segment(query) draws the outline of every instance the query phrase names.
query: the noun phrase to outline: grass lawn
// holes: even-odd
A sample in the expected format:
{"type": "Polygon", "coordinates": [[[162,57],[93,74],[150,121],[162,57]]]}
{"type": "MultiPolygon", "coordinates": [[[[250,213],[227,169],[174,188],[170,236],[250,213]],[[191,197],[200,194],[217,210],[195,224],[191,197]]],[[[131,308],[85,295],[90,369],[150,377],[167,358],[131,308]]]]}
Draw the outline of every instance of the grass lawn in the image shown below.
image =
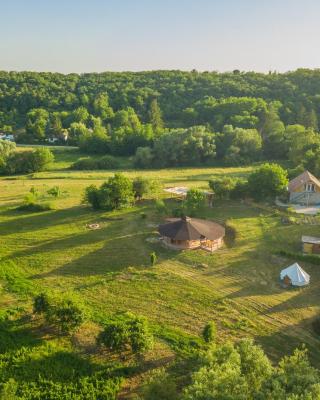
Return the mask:
{"type": "MultiPolygon", "coordinates": [[[[310,348],[310,355],[315,365],[320,366],[320,340],[313,334],[310,321],[319,314],[320,266],[300,263],[311,276],[311,284],[305,288],[285,290],[279,287],[278,279],[280,270],[294,261],[275,255],[278,250],[299,251],[301,234],[319,236],[317,225],[283,225],[279,214],[273,208],[234,202],[216,202],[213,207],[204,210],[203,217],[228,222],[236,228],[238,236],[233,246],[223,248],[212,254],[202,251],[169,251],[148,239],[156,237],[156,225],[164,219],[157,213],[152,200],[146,200],[131,209],[110,213],[93,211],[81,204],[83,189],[91,183],[101,184],[113,171],[73,171],[66,169],[78,156],[77,150],[60,151],[55,151],[57,161],[50,170],[30,176],[4,177],[0,181],[0,310],[30,310],[32,295],[44,289],[56,293],[71,292],[86,305],[92,322],[85,326],[74,341],[65,345],[77,354],[81,353],[92,362],[106,362],[100,355],[87,352],[84,344],[94,334],[97,324],[117,311],[129,311],[146,316],[151,323],[158,339],[155,351],[148,355],[152,367],[171,361],[175,352],[181,350],[183,341],[197,338],[207,320],[215,320],[219,328],[218,341],[236,340],[242,337],[254,337],[274,361],[304,343],[310,348]],[[52,201],[55,210],[39,213],[18,212],[14,210],[32,186],[44,194],[53,185],[58,185],[64,192],[60,199],[52,201]],[[157,252],[158,262],[154,267],[150,267],[149,256],[152,251],[157,252]],[[88,230],[86,224],[97,222],[102,227],[98,230],[88,230]],[[196,267],[203,262],[209,268],[203,269],[196,267]],[[144,219],[140,216],[142,212],[148,216],[144,219]]],[[[225,174],[243,176],[250,173],[251,167],[241,168],[193,168],[140,171],[128,170],[123,172],[130,177],[142,175],[158,179],[166,186],[180,185],[205,188],[210,176],[225,174]]],[[[54,339],[59,350],[65,339],[54,339]]],[[[48,338],[37,331],[41,338],[41,347],[48,338]]],[[[28,321],[26,329],[31,329],[34,323],[28,321]]],[[[176,200],[168,199],[170,205],[176,200]]]]}

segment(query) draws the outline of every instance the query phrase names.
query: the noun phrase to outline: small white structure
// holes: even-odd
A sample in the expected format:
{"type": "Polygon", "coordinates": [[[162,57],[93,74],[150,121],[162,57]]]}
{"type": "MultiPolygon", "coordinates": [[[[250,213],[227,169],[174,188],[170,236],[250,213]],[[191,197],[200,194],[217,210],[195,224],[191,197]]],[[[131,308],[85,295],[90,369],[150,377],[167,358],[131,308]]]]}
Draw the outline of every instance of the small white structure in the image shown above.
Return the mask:
{"type": "Polygon", "coordinates": [[[286,268],[281,271],[280,276],[281,281],[288,281],[290,282],[292,286],[304,286],[310,283],[310,276],[300,267],[298,263],[295,263],[290,266],[286,268]]]}
{"type": "Polygon", "coordinates": [[[14,142],[14,136],[12,134],[8,134],[0,133],[0,140],[5,140],[9,141],[14,142]]]}
{"type": "MultiPolygon", "coordinates": [[[[164,191],[171,194],[173,196],[177,196],[183,199],[186,198],[188,191],[192,188],[184,187],[166,187],[168,188],[164,188],[164,191]]],[[[209,206],[212,206],[213,201],[213,197],[214,193],[213,192],[200,189],[203,193],[209,206]]]]}

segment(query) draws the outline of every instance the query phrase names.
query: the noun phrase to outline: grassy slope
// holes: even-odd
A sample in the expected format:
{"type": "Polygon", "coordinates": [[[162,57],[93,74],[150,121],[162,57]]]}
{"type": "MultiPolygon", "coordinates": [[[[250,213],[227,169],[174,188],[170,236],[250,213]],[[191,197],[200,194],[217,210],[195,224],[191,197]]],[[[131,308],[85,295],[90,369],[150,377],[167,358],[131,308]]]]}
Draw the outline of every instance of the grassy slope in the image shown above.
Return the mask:
{"type": "MultiPolygon", "coordinates": [[[[74,150],[57,153],[57,162],[50,171],[36,174],[31,177],[20,177],[0,180],[0,236],[1,240],[0,265],[2,269],[3,295],[0,302],[2,308],[12,305],[29,305],[31,294],[42,288],[57,291],[72,291],[87,304],[94,320],[98,323],[113,312],[129,310],[147,316],[161,338],[168,339],[172,330],[197,336],[207,320],[215,320],[220,328],[219,341],[228,338],[237,339],[243,336],[253,336],[260,342],[271,357],[277,358],[304,342],[310,347],[313,360],[320,366],[319,340],[311,333],[310,321],[319,311],[320,270],[318,266],[301,263],[311,276],[311,285],[305,289],[283,290],[278,285],[279,270],[291,261],[273,256],[277,249],[298,251],[301,234],[318,235],[319,226],[303,225],[282,225],[279,217],[274,212],[235,202],[219,203],[204,212],[205,217],[221,220],[231,220],[240,235],[234,247],[224,248],[213,254],[198,251],[178,253],[164,249],[145,240],[156,235],[154,225],[162,221],[149,200],[132,209],[115,213],[93,212],[81,205],[81,195],[87,184],[103,182],[113,172],[78,172],[63,170],[78,156],[74,150]],[[12,207],[20,202],[31,186],[35,186],[43,193],[55,184],[69,193],[54,202],[56,210],[37,214],[15,212],[12,207]],[[149,253],[155,250],[160,261],[152,269],[149,265],[149,253]],[[86,228],[87,223],[100,222],[101,230],[91,231],[86,228]],[[198,263],[206,263],[210,267],[204,271],[195,267],[198,263]],[[143,210],[147,215],[146,220],[140,217],[143,210]]],[[[178,185],[206,187],[208,178],[215,174],[245,175],[251,168],[214,169],[210,168],[187,168],[157,171],[124,171],[129,176],[143,175],[160,179],[165,186],[178,185]]],[[[156,352],[152,358],[159,358],[156,352]]]]}

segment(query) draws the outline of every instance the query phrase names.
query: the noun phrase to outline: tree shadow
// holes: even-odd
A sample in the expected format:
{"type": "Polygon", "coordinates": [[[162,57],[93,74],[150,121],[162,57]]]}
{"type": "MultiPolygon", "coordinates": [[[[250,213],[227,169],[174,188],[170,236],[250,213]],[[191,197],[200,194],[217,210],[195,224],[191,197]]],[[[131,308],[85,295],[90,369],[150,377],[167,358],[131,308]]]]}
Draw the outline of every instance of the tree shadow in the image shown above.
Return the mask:
{"type": "Polygon", "coordinates": [[[52,354],[48,354],[41,357],[27,357],[24,362],[17,363],[13,375],[14,379],[19,382],[30,381],[34,381],[38,376],[56,382],[66,383],[85,376],[89,376],[98,371],[103,369],[101,365],[95,364],[86,358],[84,358],[74,352],[72,353],[68,351],[61,350],[52,354]]]}
{"type": "Polygon", "coordinates": [[[10,320],[0,321],[0,354],[21,349],[23,347],[34,347],[40,345],[43,341],[30,327],[26,327],[23,323],[23,319],[20,319],[12,321],[10,320]]]}
{"type": "Polygon", "coordinates": [[[312,325],[314,318],[308,318],[303,320],[302,320],[297,324],[287,325],[282,327],[277,331],[271,334],[261,335],[255,338],[257,342],[263,346],[263,347],[268,349],[268,354],[272,361],[279,361],[280,356],[292,354],[296,348],[301,348],[304,344],[308,350],[309,357],[314,366],[320,367],[320,336],[316,335],[313,330],[312,325]]]}
{"type": "Polygon", "coordinates": [[[58,225],[73,223],[77,220],[82,217],[93,215],[94,213],[83,206],[76,206],[68,209],[47,211],[39,213],[33,213],[30,215],[27,213],[15,210],[7,210],[2,214],[16,216],[18,217],[0,223],[0,231],[2,237],[13,234],[22,233],[44,229],[58,225]]]}

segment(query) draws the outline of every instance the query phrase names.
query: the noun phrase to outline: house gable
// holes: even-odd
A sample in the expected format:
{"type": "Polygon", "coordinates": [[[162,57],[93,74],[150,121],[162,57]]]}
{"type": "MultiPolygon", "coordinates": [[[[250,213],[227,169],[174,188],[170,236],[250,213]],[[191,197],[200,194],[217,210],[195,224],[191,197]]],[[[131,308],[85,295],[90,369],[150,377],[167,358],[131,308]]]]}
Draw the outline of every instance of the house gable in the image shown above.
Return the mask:
{"type": "Polygon", "coordinates": [[[290,193],[300,193],[307,192],[320,193],[320,181],[308,171],[305,171],[297,177],[290,181],[289,184],[288,188],[290,193]]]}

